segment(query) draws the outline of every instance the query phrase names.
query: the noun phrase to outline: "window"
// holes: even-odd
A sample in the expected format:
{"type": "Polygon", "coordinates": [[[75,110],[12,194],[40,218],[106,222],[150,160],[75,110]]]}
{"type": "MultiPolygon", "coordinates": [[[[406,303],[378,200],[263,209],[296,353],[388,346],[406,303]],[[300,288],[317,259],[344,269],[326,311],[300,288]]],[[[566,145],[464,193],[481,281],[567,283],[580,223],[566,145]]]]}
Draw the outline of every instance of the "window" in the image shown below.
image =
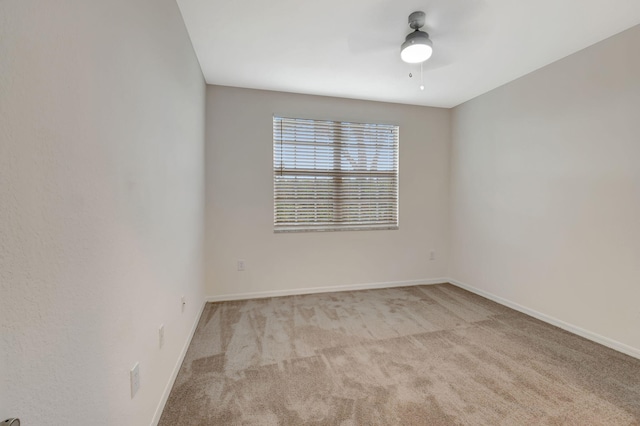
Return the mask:
{"type": "Polygon", "coordinates": [[[383,124],[368,124],[274,117],[273,122],[274,154],[274,228],[276,232],[306,231],[398,229],[398,126],[383,124]]]}

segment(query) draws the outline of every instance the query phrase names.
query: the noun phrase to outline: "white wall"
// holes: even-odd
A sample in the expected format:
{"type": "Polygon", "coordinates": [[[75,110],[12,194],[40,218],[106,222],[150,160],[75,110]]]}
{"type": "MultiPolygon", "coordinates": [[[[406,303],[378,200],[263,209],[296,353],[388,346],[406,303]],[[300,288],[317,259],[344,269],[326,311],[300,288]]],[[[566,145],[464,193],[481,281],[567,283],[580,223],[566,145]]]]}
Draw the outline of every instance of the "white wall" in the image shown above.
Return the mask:
{"type": "Polygon", "coordinates": [[[617,342],[640,355],[640,170],[638,162],[640,155],[640,25],[457,107],[453,115],[452,180],[452,223],[451,276],[464,283],[617,342]]]}
{"type": "Polygon", "coordinates": [[[450,111],[441,109],[213,86],[209,86],[207,94],[206,194],[206,274],[208,295],[216,296],[274,291],[301,291],[306,288],[417,280],[444,277],[447,271],[448,247],[448,165],[450,130],[450,111]],[[273,234],[273,219],[272,118],[274,114],[294,117],[391,123],[400,125],[400,229],[396,231],[372,231],[285,233],[273,234]],[[236,259],[245,259],[247,271],[240,272],[236,270],[236,259]],[[437,250],[437,260],[429,261],[430,249],[437,250]]]}
{"type": "Polygon", "coordinates": [[[0,417],[20,416],[24,425],[149,425],[202,305],[204,294],[202,277],[205,85],[177,6],[174,0],[45,1],[1,0],[0,7],[0,357],[2,363],[0,417]],[[129,388],[129,370],[137,360],[141,366],[141,392],[131,401],[129,388]],[[166,346],[159,351],[157,329],[162,322],[166,328],[166,346]],[[180,295],[188,297],[185,312],[181,314],[180,295]]]}

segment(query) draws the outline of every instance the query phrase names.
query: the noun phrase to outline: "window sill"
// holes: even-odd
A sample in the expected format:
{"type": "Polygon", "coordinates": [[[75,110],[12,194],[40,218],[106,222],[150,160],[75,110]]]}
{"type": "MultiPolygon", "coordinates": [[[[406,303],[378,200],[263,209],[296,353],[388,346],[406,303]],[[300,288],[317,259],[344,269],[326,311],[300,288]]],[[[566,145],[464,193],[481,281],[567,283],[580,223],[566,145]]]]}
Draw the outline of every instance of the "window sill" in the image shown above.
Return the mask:
{"type": "Polygon", "coordinates": [[[309,228],[290,228],[274,229],[274,233],[296,233],[319,232],[327,232],[350,231],[369,231],[392,230],[399,230],[399,226],[395,225],[390,225],[386,226],[373,226],[359,227],[355,226],[343,227],[309,228]]]}

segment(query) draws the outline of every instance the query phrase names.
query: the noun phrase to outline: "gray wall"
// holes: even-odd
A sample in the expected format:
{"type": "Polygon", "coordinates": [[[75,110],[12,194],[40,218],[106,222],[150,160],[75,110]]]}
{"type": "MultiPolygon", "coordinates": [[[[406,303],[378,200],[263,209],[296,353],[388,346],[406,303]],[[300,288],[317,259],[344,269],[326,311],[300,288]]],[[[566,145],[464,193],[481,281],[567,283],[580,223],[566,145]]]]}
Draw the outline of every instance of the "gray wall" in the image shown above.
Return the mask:
{"type": "Polygon", "coordinates": [[[425,280],[446,277],[448,254],[448,166],[450,131],[450,110],[443,109],[223,87],[209,85],[207,94],[206,205],[207,234],[206,241],[206,271],[208,295],[218,297],[236,294],[253,295],[266,292],[291,291],[299,292],[313,288],[425,280]],[[399,178],[400,182],[399,231],[357,231],[286,233],[273,234],[273,149],[272,118],[274,114],[295,117],[396,124],[400,126],[399,178]],[[236,271],[236,259],[245,259],[246,272],[236,271]],[[437,260],[429,261],[429,250],[437,251],[437,260]]]}
{"type": "Polygon", "coordinates": [[[25,425],[141,425],[150,423],[203,303],[202,254],[204,174],[203,169],[205,85],[177,6],[174,0],[45,1],[1,0],[0,7],[0,360],[3,364],[0,377],[0,416],[19,415],[25,425]],[[141,390],[131,401],[129,388],[129,369],[140,362],[141,390]],[[165,323],[165,348],[158,350],[158,328],[165,323]],[[183,293],[188,301],[184,314],[179,300],[183,293]]]}
{"type": "Polygon", "coordinates": [[[640,92],[640,25],[626,31],[455,108],[453,116],[452,174],[451,277],[471,286],[587,331],[590,335],[640,357],[640,284],[640,92]]]}

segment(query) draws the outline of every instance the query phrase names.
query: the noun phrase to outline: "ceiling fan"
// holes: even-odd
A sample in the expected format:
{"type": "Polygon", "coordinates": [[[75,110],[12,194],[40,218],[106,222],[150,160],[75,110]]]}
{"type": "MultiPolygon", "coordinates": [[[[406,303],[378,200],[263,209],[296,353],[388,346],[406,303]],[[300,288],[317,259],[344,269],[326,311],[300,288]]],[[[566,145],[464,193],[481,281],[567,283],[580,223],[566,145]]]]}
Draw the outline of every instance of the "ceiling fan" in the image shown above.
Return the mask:
{"type": "Polygon", "coordinates": [[[486,0],[421,0],[422,4],[429,8],[426,12],[418,9],[408,15],[408,25],[414,31],[403,33],[397,23],[398,0],[381,0],[378,7],[369,9],[363,12],[361,19],[369,23],[369,31],[355,31],[348,36],[347,43],[349,52],[354,55],[367,55],[374,54],[397,55],[399,43],[400,45],[400,60],[412,66],[423,64],[424,70],[428,71],[447,66],[462,59],[473,52],[485,39],[484,35],[491,30],[490,21],[480,12],[487,7],[486,0]],[[398,43],[400,34],[405,37],[404,42],[398,43]],[[389,17],[397,17],[391,22],[389,17]]]}
{"type": "Polygon", "coordinates": [[[405,62],[411,64],[416,64],[425,62],[432,56],[433,50],[433,45],[428,33],[420,30],[425,24],[425,20],[426,14],[422,11],[415,11],[409,15],[408,20],[409,25],[414,31],[406,36],[405,41],[401,46],[401,59],[405,62]]]}

